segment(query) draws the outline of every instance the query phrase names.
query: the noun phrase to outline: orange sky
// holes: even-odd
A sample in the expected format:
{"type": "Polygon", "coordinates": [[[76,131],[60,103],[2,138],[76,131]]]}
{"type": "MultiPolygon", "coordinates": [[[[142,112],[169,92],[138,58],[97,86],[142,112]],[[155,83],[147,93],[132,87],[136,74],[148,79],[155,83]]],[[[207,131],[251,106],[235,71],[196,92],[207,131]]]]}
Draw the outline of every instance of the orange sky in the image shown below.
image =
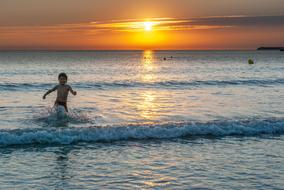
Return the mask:
{"type": "Polygon", "coordinates": [[[284,46],[284,0],[278,0],[213,0],[136,0],[83,0],[79,1],[75,0],[1,0],[0,5],[0,49],[4,50],[15,49],[69,49],[184,49],[254,49],[259,46],[284,46]],[[145,28],[145,22],[149,22],[152,26],[150,31],[145,28]]]}

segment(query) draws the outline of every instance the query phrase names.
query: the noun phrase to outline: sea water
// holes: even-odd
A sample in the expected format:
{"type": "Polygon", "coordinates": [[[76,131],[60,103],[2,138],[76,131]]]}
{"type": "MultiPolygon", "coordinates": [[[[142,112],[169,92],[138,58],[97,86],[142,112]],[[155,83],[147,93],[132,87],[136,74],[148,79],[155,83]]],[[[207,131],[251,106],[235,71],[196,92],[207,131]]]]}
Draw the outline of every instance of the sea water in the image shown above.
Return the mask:
{"type": "Polygon", "coordinates": [[[284,189],[284,53],[275,51],[53,51],[5,51],[0,53],[0,189],[284,189]],[[49,94],[46,99],[41,99],[44,93],[58,83],[57,77],[60,72],[66,72],[68,76],[68,84],[78,92],[77,96],[69,95],[68,100],[69,114],[63,118],[58,118],[53,107],[56,93],[49,94]],[[248,59],[253,59],[255,64],[248,64],[248,59]]]}

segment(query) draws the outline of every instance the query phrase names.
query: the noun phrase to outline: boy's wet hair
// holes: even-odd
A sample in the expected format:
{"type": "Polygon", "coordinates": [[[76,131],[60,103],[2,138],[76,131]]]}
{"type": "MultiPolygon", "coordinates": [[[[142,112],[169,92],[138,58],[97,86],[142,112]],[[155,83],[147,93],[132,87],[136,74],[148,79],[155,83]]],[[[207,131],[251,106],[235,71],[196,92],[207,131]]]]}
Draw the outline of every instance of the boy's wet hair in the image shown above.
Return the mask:
{"type": "Polygon", "coordinates": [[[62,77],[66,78],[67,81],[68,78],[66,73],[60,73],[58,76],[58,80],[61,76],[62,77]]]}

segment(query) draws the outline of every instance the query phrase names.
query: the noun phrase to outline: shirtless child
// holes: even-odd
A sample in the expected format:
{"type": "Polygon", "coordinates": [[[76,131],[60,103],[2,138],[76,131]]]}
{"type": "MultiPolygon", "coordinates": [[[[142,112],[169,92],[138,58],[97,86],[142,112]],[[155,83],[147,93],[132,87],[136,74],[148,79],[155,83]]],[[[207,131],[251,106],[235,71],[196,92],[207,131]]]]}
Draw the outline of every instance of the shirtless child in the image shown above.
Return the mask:
{"type": "Polygon", "coordinates": [[[67,99],[69,91],[74,95],[75,95],[78,93],[72,89],[71,86],[67,85],[67,75],[64,73],[60,73],[58,76],[58,78],[59,84],[57,85],[53,88],[49,90],[44,94],[43,99],[45,99],[47,95],[56,90],[57,90],[57,97],[54,105],[57,106],[59,105],[64,106],[65,109],[67,113],[68,112],[67,103],[67,99]]]}

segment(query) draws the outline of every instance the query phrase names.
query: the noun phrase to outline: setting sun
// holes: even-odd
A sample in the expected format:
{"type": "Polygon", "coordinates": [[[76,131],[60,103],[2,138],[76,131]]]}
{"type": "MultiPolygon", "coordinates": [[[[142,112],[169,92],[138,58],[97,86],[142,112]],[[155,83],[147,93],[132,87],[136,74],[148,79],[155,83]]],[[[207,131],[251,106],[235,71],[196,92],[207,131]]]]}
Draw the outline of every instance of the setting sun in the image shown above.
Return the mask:
{"type": "Polygon", "coordinates": [[[153,23],[151,22],[144,22],[144,27],[145,31],[151,31],[152,29],[153,23]]]}

